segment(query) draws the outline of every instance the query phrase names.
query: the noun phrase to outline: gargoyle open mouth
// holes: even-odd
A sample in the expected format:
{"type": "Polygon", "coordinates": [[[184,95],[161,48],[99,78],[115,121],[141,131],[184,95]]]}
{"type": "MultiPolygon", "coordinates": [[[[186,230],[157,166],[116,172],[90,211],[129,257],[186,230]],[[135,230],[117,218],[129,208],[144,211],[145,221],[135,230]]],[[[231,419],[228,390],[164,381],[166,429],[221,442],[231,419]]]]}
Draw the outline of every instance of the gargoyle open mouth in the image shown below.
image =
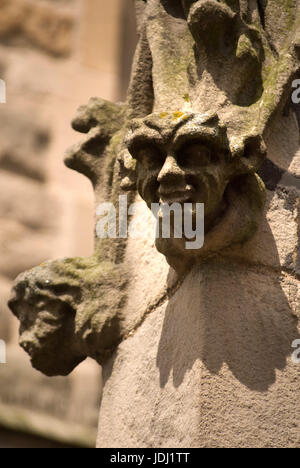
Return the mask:
{"type": "Polygon", "coordinates": [[[185,189],[183,190],[165,189],[161,187],[159,188],[158,193],[160,199],[160,203],[169,203],[167,204],[178,203],[182,204],[185,203],[193,203],[193,195],[195,192],[194,188],[190,185],[186,185],[185,189]]]}

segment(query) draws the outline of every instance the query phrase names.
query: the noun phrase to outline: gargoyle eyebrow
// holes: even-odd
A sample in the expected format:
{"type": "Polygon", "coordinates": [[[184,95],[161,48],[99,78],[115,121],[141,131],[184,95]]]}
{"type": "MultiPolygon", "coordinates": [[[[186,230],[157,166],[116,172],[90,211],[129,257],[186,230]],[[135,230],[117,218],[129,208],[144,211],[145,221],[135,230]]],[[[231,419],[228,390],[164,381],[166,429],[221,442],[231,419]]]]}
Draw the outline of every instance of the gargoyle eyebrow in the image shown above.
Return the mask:
{"type": "Polygon", "coordinates": [[[177,151],[183,146],[188,143],[197,142],[211,146],[218,146],[217,138],[216,137],[215,132],[210,129],[206,131],[202,128],[201,130],[196,129],[196,130],[191,132],[191,130],[187,128],[187,132],[177,134],[174,139],[173,148],[177,151]]]}
{"type": "Polygon", "coordinates": [[[143,134],[139,134],[131,137],[127,145],[129,152],[132,154],[142,148],[149,147],[156,147],[159,151],[164,152],[165,150],[162,138],[159,137],[159,135],[157,136],[148,137],[143,134]]]}

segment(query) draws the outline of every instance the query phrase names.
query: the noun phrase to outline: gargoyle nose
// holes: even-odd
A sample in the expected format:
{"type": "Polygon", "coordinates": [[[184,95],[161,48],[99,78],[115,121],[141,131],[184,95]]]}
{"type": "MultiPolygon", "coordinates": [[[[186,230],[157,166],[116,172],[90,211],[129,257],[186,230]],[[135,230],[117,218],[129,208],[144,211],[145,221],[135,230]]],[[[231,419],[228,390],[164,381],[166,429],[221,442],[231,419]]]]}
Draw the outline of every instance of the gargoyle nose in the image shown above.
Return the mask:
{"type": "Polygon", "coordinates": [[[25,280],[23,280],[16,284],[16,285],[12,290],[11,295],[9,299],[8,304],[9,307],[15,316],[16,314],[17,318],[19,314],[19,310],[18,306],[20,302],[24,299],[26,291],[27,285],[28,287],[28,282],[25,280]]]}
{"type": "Polygon", "coordinates": [[[183,180],[185,176],[185,175],[184,171],[180,168],[176,160],[173,156],[167,156],[167,157],[163,166],[159,174],[157,179],[160,184],[174,184],[179,182],[183,180]]]}

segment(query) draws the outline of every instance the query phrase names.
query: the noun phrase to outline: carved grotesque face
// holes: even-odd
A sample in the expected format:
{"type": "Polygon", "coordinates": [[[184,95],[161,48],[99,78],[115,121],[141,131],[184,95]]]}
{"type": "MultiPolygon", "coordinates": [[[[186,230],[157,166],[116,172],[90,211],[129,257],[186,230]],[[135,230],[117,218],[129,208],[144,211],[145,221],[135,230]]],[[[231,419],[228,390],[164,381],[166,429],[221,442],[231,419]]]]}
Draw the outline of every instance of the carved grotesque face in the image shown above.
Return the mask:
{"type": "Polygon", "coordinates": [[[62,305],[48,300],[42,299],[36,303],[34,307],[30,304],[24,303],[23,307],[19,309],[20,329],[20,338],[19,342],[21,347],[31,356],[32,363],[34,367],[39,367],[39,360],[48,361],[49,368],[53,361],[59,359],[55,352],[55,344],[60,342],[60,334],[63,339],[61,331],[65,327],[65,323],[63,323],[61,313],[62,305]]]}
{"type": "Polygon", "coordinates": [[[137,162],[136,170],[137,174],[137,187],[140,194],[150,208],[152,203],[203,203],[207,228],[209,228],[224,208],[224,192],[231,176],[230,153],[224,128],[217,125],[215,115],[211,118],[206,116],[206,123],[202,123],[205,117],[175,113],[170,115],[154,115],[137,124],[130,134],[128,146],[130,153],[137,162]]]}
{"type": "MultiPolygon", "coordinates": [[[[136,162],[135,175],[138,192],[150,208],[152,203],[183,204],[192,202],[194,216],[196,203],[204,204],[205,230],[206,239],[203,251],[207,253],[213,249],[216,242],[206,235],[216,230],[223,218],[227,219],[226,239],[223,244],[226,245],[238,238],[245,239],[246,231],[251,232],[256,224],[257,213],[261,211],[262,203],[258,202],[259,208],[255,209],[251,199],[262,200],[261,187],[255,172],[265,154],[261,139],[254,136],[242,142],[235,154],[231,153],[225,127],[220,124],[217,114],[186,114],[179,112],[154,114],[142,119],[133,121],[126,141],[129,152],[136,162]],[[249,193],[244,193],[243,187],[250,185],[249,193]],[[247,214],[241,212],[247,209],[247,214]],[[237,209],[242,213],[237,214],[237,209]]],[[[184,242],[174,239],[157,239],[157,248],[168,257],[183,253],[194,257],[197,253],[185,252],[184,242]]],[[[217,250],[222,244],[219,235],[217,250]]]]}
{"type": "MultiPolygon", "coordinates": [[[[65,375],[72,371],[75,366],[85,358],[77,350],[74,341],[74,315],[69,305],[47,288],[48,284],[39,278],[38,280],[29,272],[26,278],[26,273],[20,277],[13,291],[9,304],[10,308],[20,321],[20,338],[19,342],[21,346],[30,356],[33,367],[50,376],[55,375],[65,375]]],[[[43,275],[42,268],[40,267],[36,270],[43,275]]]]}
{"type": "Polygon", "coordinates": [[[16,279],[9,304],[12,311],[20,322],[20,345],[30,356],[33,367],[50,376],[57,375],[65,375],[71,372],[87,355],[92,356],[101,364],[120,340],[120,309],[125,297],[123,292],[126,284],[126,272],[121,268],[116,271],[115,264],[108,262],[100,262],[97,256],[83,258],[66,259],[46,262],[38,267],[22,274],[16,279]],[[109,300],[105,293],[110,290],[109,300]],[[113,285],[116,290],[112,292],[113,285]]]}

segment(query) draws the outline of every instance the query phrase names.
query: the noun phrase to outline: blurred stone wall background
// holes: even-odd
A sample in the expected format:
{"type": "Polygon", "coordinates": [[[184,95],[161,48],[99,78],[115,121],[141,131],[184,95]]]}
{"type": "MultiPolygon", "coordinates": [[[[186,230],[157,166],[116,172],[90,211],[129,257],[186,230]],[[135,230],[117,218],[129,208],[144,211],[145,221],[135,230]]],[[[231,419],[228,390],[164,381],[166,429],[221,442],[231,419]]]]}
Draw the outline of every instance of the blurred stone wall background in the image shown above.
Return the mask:
{"type": "Polygon", "coordinates": [[[79,105],[85,104],[91,96],[99,96],[112,101],[122,100],[125,96],[136,39],[133,0],[26,0],[0,0],[0,78],[5,80],[7,88],[7,104],[0,104],[1,137],[0,142],[0,338],[7,342],[7,363],[0,366],[0,446],[39,446],[94,445],[99,406],[100,368],[91,361],[86,361],[68,378],[47,378],[32,369],[27,356],[17,345],[18,336],[17,323],[8,310],[6,305],[13,279],[21,272],[39,264],[45,260],[63,257],[84,256],[91,254],[93,246],[93,198],[91,185],[84,177],[65,168],[63,164],[63,155],[66,149],[81,138],[70,128],[70,123],[79,105]]]}

